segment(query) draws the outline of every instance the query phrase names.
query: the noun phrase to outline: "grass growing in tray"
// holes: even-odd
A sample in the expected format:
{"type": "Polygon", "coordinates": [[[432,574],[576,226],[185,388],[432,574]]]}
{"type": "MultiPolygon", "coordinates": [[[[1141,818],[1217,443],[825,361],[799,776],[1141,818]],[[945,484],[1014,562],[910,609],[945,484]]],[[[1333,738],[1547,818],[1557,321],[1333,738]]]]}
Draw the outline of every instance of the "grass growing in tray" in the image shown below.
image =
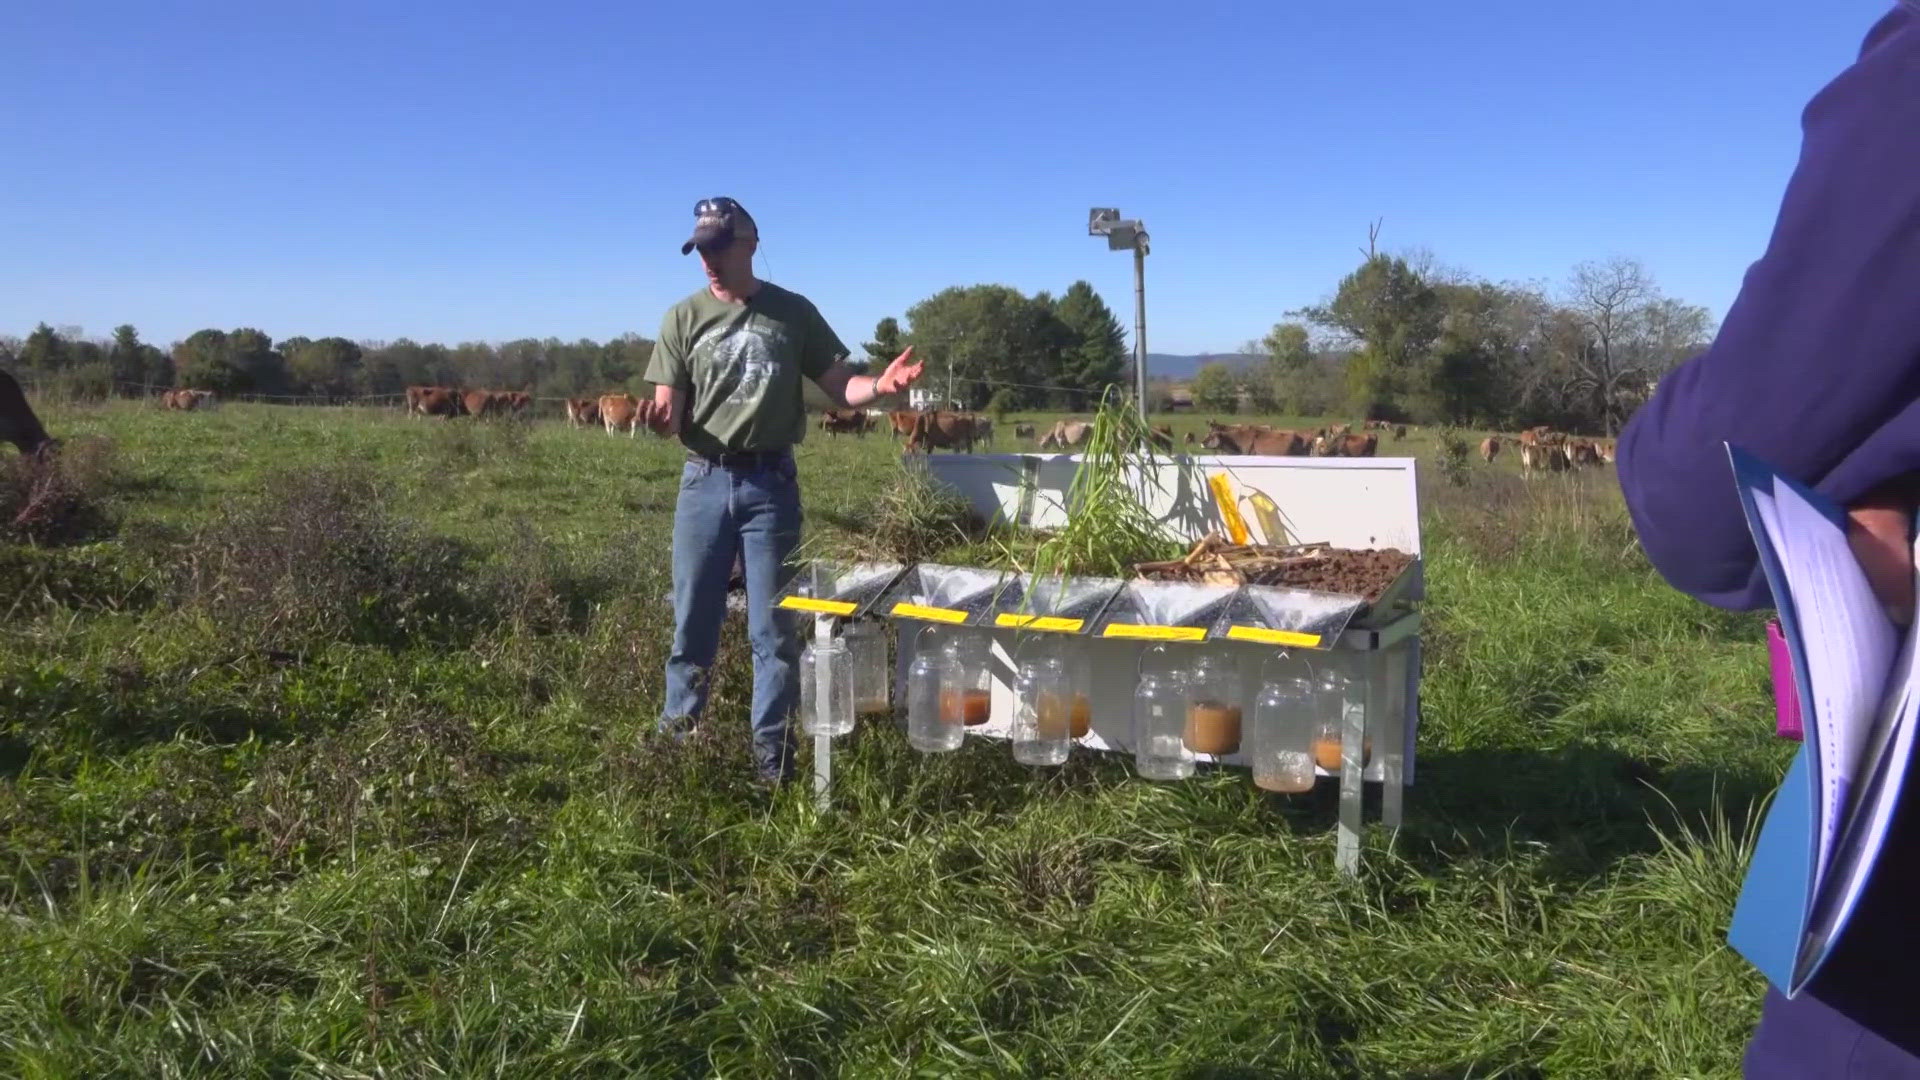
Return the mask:
{"type": "MultiPolygon", "coordinates": [[[[1136,779],[1126,760],[1083,753],[1046,774],[1015,764],[1001,741],[923,758],[889,725],[866,726],[839,745],[834,813],[815,813],[805,791],[755,795],[745,745],[751,666],[739,616],[729,616],[703,734],[681,745],[651,737],[670,629],[666,555],[681,455],[673,445],[540,421],[523,431],[471,421],[407,421],[397,411],[232,405],[193,415],[122,404],[47,409],[54,434],[113,443],[112,531],[0,542],[0,655],[0,1076],[14,1077],[843,1076],[1734,1078],[1764,984],[1723,942],[1758,811],[1793,750],[1772,735],[1761,622],[1700,606],[1664,586],[1639,555],[1608,473],[1521,480],[1508,458],[1422,489],[1429,593],[1419,756],[1399,837],[1371,830],[1359,879],[1335,876],[1332,792],[1270,798],[1232,769],[1169,785],[1136,779]],[[312,510],[337,515],[334,539],[302,541],[303,559],[242,558],[240,538],[312,510]],[[300,588],[325,586],[324,618],[281,618],[300,588]],[[218,588],[179,587],[195,552],[226,552],[198,579],[218,588]],[[375,505],[321,497],[369,482],[384,493],[375,505]],[[370,574],[357,536],[378,543],[379,566],[432,570],[370,574]]],[[[897,442],[812,435],[799,451],[808,533],[849,537],[866,529],[899,469],[897,442]]],[[[1110,572],[1138,548],[1068,532],[1050,566],[1110,572]]],[[[1435,454],[1421,434],[1381,452],[1435,454]]],[[[1112,417],[1093,455],[1118,460],[1112,417]]]]}
{"type": "MultiPolygon", "coordinates": [[[[1026,561],[1031,572],[1042,577],[1085,575],[1133,578],[1133,563],[1177,556],[1180,545],[1169,537],[1144,504],[1131,476],[1153,485],[1156,458],[1147,426],[1138,413],[1108,390],[1092,420],[1092,429],[1066,500],[1067,524],[1043,538],[1026,561]]],[[[1010,551],[1010,561],[1022,561],[1010,551]]]]}

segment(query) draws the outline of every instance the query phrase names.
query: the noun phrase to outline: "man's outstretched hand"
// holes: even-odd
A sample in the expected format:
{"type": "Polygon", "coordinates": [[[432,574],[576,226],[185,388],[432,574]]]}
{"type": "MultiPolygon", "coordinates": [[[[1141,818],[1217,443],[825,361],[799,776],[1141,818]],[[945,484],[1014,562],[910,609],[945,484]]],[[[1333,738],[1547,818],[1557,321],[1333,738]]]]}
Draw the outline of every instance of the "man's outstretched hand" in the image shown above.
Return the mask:
{"type": "Polygon", "coordinates": [[[874,385],[875,393],[881,395],[894,394],[908,387],[921,376],[925,362],[912,362],[913,348],[910,346],[892,362],[876,380],[874,385]]]}

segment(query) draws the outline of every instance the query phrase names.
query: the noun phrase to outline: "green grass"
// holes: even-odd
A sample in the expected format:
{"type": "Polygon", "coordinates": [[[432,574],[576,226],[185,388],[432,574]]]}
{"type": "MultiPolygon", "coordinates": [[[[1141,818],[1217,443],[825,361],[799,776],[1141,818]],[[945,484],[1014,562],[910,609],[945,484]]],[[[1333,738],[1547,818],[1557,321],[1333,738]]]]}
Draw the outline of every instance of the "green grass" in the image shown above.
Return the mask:
{"type": "MultiPolygon", "coordinates": [[[[744,724],[751,675],[738,621],[729,621],[707,735],[676,747],[651,738],[669,627],[667,552],[678,455],[672,446],[565,427],[406,420],[391,412],[232,405],[204,415],[121,405],[50,409],[56,434],[111,440],[117,531],[66,547],[0,550],[0,1068],[5,1076],[813,1076],[1734,1077],[1764,984],[1723,942],[1756,817],[1792,749],[1772,736],[1760,622],[1707,609],[1666,588],[1638,555],[1608,472],[1521,481],[1510,460],[1474,464],[1465,488],[1425,478],[1428,641],[1418,777],[1397,839],[1373,825],[1360,878],[1334,875],[1331,790],[1288,801],[1258,794],[1237,770],[1167,786],[1133,779],[1128,761],[1086,757],[1038,777],[990,741],[927,760],[890,728],[862,730],[837,762],[836,811],[819,816],[800,791],[767,800],[749,787],[744,724]],[[289,521],[310,523],[301,560],[270,559],[289,521]]],[[[897,443],[811,434],[800,455],[809,529],[819,544],[863,535],[896,471],[897,443]]],[[[1425,431],[1382,452],[1434,453],[1425,431]]]]}

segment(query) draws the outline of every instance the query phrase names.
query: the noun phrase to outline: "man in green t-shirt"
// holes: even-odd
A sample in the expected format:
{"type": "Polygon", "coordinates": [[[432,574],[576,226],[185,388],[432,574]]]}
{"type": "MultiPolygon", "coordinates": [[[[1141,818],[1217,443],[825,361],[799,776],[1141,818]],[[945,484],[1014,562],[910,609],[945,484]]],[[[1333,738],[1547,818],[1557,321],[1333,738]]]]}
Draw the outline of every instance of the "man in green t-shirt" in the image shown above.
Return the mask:
{"type": "Polygon", "coordinates": [[[756,768],[764,781],[777,783],[792,777],[792,741],[787,721],[797,702],[798,638],[772,603],[800,533],[802,514],[792,449],[806,431],[800,378],[811,378],[837,406],[857,407],[905,389],[922,374],[909,347],[878,376],[856,375],[844,361],[848,350],[806,297],[755,278],[752,265],[759,233],[751,216],[731,198],[712,198],[696,204],[696,228],[681,253],[699,250],[708,283],[667,311],[645,377],[657,387],[651,401],[641,402],[641,420],[659,434],[677,436],[688,451],[675,511],[672,557],[675,634],[667,665],[662,728],[681,733],[700,719],[707,700],[709,672],[717,650],[730,572],[738,556],[744,571],[754,670],[751,717],[756,768]]]}

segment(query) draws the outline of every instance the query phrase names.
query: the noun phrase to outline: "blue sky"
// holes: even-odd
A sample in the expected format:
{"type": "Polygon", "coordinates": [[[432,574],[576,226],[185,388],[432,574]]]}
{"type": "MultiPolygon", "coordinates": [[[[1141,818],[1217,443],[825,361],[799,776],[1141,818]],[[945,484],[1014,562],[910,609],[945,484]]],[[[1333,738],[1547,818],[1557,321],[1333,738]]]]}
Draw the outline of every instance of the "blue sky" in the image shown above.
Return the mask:
{"type": "Polygon", "coordinates": [[[1427,247],[1443,262],[1492,279],[1559,281],[1582,258],[1638,256],[1668,292],[1722,313],[1766,238],[1798,149],[1800,109],[1847,62],[1888,2],[1369,3],[1153,4],[1136,16],[1099,4],[1014,5],[987,1],[958,5],[846,4],[10,4],[0,8],[0,334],[24,334],[41,320],[101,335],[125,321],[163,345],[204,326],[257,326],[270,334],[443,341],[654,334],[665,306],[699,286],[697,259],[678,254],[699,196],[733,194],[761,221],[764,277],[808,294],[855,349],[877,321],[948,285],[996,281],[1031,292],[1089,279],[1131,328],[1131,261],[1084,234],[1087,208],[1107,204],[1144,219],[1154,239],[1147,270],[1148,344],[1154,352],[1228,351],[1331,288],[1357,262],[1369,220],[1383,218],[1383,247],[1427,247]]]}

